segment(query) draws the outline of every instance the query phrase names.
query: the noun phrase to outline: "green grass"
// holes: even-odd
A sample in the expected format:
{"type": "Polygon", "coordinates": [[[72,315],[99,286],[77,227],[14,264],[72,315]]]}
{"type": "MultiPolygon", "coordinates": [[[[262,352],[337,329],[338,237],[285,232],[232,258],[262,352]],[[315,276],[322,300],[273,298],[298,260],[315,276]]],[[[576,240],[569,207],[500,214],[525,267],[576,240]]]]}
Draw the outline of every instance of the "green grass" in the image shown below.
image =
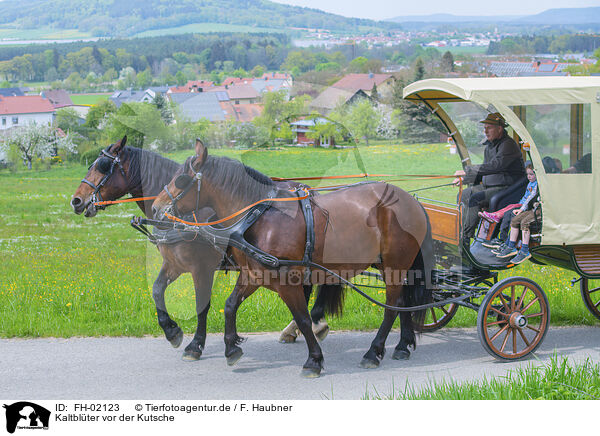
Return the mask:
{"type": "MultiPolygon", "coordinates": [[[[130,216],[142,214],[135,206],[124,204],[111,207],[91,219],[73,214],[68,202],[87,170],[83,165],[68,164],[46,171],[0,171],[0,317],[0,337],[128,335],[162,334],[157,324],[151,288],[160,267],[161,258],[155,248],[129,226],[130,216]]],[[[411,174],[452,174],[460,165],[457,156],[449,154],[443,144],[405,146],[381,145],[350,150],[303,149],[295,148],[244,150],[217,149],[210,153],[237,158],[269,175],[286,177],[368,173],[411,174]]],[[[570,288],[569,281],[575,274],[552,267],[541,267],[528,263],[500,275],[523,275],[537,281],[547,293],[550,301],[552,323],[560,325],[596,323],[581,301],[578,288],[570,288]]],[[[238,317],[239,331],[274,331],[282,329],[290,320],[289,311],[274,292],[260,289],[241,306],[238,317]]],[[[355,293],[348,291],[343,318],[329,320],[333,329],[377,329],[382,320],[382,310],[355,293]]],[[[170,285],[167,291],[167,308],[186,332],[195,330],[194,292],[191,277],[186,274],[170,285]]],[[[236,274],[217,272],[208,324],[209,332],[223,332],[223,303],[235,284],[236,274]]],[[[461,308],[450,326],[474,326],[476,312],[461,308]]],[[[396,181],[407,189],[439,184],[439,180],[396,181]]],[[[457,192],[454,187],[447,187],[432,195],[452,202],[457,192]]],[[[194,153],[190,150],[169,155],[180,162],[194,153]]],[[[381,301],[385,295],[381,290],[368,290],[370,294],[381,301]]],[[[320,185],[338,182],[322,181],[320,185]]]]}
{"type": "Polygon", "coordinates": [[[112,93],[99,93],[95,94],[72,94],[70,95],[72,102],[76,105],[93,105],[99,102],[104,100],[108,100],[112,93]]]}
{"type": "Polygon", "coordinates": [[[548,364],[537,366],[533,364],[513,370],[509,370],[506,376],[467,382],[445,381],[432,381],[427,387],[420,389],[407,385],[404,389],[385,396],[367,394],[365,399],[437,400],[596,400],[600,400],[600,365],[593,363],[589,358],[582,362],[571,362],[565,357],[559,358],[555,355],[548,364]]]}
{"type": "Polygon", "coordinates": [[[79,31],[75,29],[58,29],[46,27],[42,27],[33,29],[18,29],[7,26],[0,26],[0,39],[8,39],[6,38],[22,40],[54,40],[67,39],[88,38],[92,36],[88,33],[79,31]]]}
{"type": "Polygon", "coordinates": [[[151,37],[169,35],[175,35],[193,33],[228,32],[239,33],[255,33],[278,32],[283,32],[284,29],[258,27],[252,26],[227,24],[223,23],[196,23],[177,27],[151,30],[141,32],[135,35],[135,37],[151,37]]]}

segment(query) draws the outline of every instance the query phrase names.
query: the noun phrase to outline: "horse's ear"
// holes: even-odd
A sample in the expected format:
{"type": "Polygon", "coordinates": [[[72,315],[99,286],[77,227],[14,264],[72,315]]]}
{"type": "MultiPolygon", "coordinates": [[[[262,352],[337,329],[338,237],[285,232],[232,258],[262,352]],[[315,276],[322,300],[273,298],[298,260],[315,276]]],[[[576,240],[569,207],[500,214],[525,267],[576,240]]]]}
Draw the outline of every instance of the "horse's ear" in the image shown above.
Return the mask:
{"type": "Polygon", "coordinates": [[[208,151],[201,140],[200,139],[196,139],[195,149],[196,153],[196,157],[193,162],[193,165],[192,163],[194,169],[198,169],[203,165],[206,160],[208,156],[208,151]]]}
{"type": "Polygon", "coordinates": [[[114,155],[118,155],[125,146],[127,141],[127,136],[125,135],[121,140],[114,144],[111,150],[114,155]]]}

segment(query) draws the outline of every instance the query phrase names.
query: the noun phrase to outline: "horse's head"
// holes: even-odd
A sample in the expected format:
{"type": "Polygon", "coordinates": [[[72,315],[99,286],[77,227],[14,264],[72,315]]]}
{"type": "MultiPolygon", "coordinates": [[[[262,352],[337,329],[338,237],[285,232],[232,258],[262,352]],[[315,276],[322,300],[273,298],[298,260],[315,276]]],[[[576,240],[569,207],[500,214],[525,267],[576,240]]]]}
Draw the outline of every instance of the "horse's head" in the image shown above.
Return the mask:
{"type": "Polygon", "coordinates": [[[208,152],[201,140],[197,139],[195,148],[196,152],[196,156],[188,158],[185,163],[176,173],[174,177],[164,189],[157,197],[152,206],[153,215],[155,219],[160,220],[165,217],[165,213],[169,213],[177,216],[181,216],[186,213],[192,211],[197,210],[204,205],[205,201],[201,190],[202,182],[202,168],[208,156],[208,152]]]}
{"type": "Polygon", "coordinates": [[[91,164],[85,177],[75,192],[71,200],[71,205],[76,214],[80,214],[85,211],[85,217],[94,217],[99,209],[103,209],[105,207],[95,205],[96,202],[103,201],[114,200],[123,196],[128,192],[128,183],[124,168],[120,156],[127,140],[125,135],[121,140],[113,144],[101,151],[97,159],[91,164]]]}

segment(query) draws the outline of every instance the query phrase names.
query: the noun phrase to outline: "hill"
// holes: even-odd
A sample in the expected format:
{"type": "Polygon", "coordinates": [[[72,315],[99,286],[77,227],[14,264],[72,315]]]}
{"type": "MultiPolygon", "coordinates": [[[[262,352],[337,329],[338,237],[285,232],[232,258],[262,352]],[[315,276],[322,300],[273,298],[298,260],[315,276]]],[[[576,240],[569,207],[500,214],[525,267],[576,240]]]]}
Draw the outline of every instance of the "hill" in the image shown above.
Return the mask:
{"type": "Polygon", "coordinates": [[[111,37],[132,36],[145,31],[171,28],[200,23],[218,23],[232,25],[279,29],[292,28],[317,28],[338,31],[355,31],[361,28],[370,27],[382,30],[398,28],[399,24],[354,18],[348,18],[314,9],[280,4],[264,0],[20,0],[19,2],[7,1],[0,1],[0,27],[5,28],[28,29],[46,28],[53,29],[73,29],[86,34],[111,37]]]}
{"type": "Polygon", "coordinates": [[[388,21],[400,23],[444,23],[448,24],[463,23],[497,23],[499,22],[517,24],[517,23],[530,24],[560,25],[575,24],[579,24],[600,23],[600,7],[591,7],[587,8],[564,8],[550,9],[538,14],[525,16],[460,16],[449,14],[437,14],[414,16],[400,16],[388,19],[388,21]]]}

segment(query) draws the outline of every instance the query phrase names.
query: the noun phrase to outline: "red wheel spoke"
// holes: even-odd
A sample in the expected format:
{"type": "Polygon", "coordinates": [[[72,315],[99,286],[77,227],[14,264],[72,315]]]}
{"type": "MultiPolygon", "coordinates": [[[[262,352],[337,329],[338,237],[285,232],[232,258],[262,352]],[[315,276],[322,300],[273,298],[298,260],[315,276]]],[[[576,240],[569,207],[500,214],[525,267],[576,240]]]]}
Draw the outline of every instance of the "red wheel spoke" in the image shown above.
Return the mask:
{"type": "Polygon", "coordinates": [[[440,307],[440,308],[447,316],[449,313],[444,307],[440,307]]]}
{"type": "Polygon", "coordinates": [[[515,310],[519,311],[520,310],[522,306],[524,301],[525,301],[525,296],[529,290],[529,288],[524,287],[524,291],[515,310]]]}
{"type": "Polygon", "coordinates": [[[511,331],[511,329],[509,329],[506,334],[505,338],[504,339],[501,347],[500,350],[501,353],[504,352],[504,348],[505,348],[509,338],[511,331]]]}
{"type": "Polygon", "coordinates": [[[521,310],[521,313],[523,313],[527,311],[531,306],[539,300],[539,297],[536,297],[535,299],[530,302],[529,302],[527,306],[521,310]]]}
{"type": "Polygon", "coordinates": [[[594,304],[594,305],[597,309],[600,304],[600,299],[598,302],[594,304]]]}
{"type": "Polygon", "coordinates": [[[510,311],[514,311],[515,309],[515,285],[511,286],[511,302],[510,311]]]}
{"type": "Polygon", "coordinates": [[[499,297],[503,305],[507,311],[508,312],[510,312],[511,311],[506,302],[502,293],[499,293],[499,297]]]}
{"type": "Polygon", "coordinates": [[[521,328],[519,328],[517,329],[521,337],[527,346],[528,347],[530,346],[530,342],[529,342],[521,328]]]}
{"type": "Polygon", "coordinates": [[[512,329],[513,343],[513,354],[517,354],[517,338],[515,330],[516,329],[512,329]]]}
{"type": "Polygon", "coordinates": [[[543,316],[544,314],[544,312],[540,312],[538,313],[527,315],[524,316],[527,318],[529,318],[543,316]]]}
{"type": "Polygon", "coordinates": [[[503,332],[508,329],[509,326],[508,323],[497,332],[491,339],[490,337],[490,342],[492,342],[503,332]]]}
{"type": "Polygon", "coordinates": [[[498,310],[495,308],[490,306],[490,310],[491,310],[504,317],[507,317],[507,314],[498,310]]]}
{"type": "Polygon", "coordinates": [[[600,290],[600,287],[599,287],[592,289],[588,290],[589,295],[590,294],[594,292],[596,292],[600,290]]]}
{"type": "Polygon", "coordinates": [[[539,334],[540,332],[541,331],[529,325],[527,325],[527,329],[528,328],[534,331],[539,334]]]}
{"type": "Polygon", "coordinates": [[[507,320],[500,320],[498,321],[487,323],[488,326],[496,325],[500,325],[504,324],[508,322],[507,320]]]}
{"type": "Polygon", "coordinates": [[[436,317],[434,308],[431,308],[431,312],[433,320],[433,323],[436,324],[437,322],[437,317],[436,317]]]}

